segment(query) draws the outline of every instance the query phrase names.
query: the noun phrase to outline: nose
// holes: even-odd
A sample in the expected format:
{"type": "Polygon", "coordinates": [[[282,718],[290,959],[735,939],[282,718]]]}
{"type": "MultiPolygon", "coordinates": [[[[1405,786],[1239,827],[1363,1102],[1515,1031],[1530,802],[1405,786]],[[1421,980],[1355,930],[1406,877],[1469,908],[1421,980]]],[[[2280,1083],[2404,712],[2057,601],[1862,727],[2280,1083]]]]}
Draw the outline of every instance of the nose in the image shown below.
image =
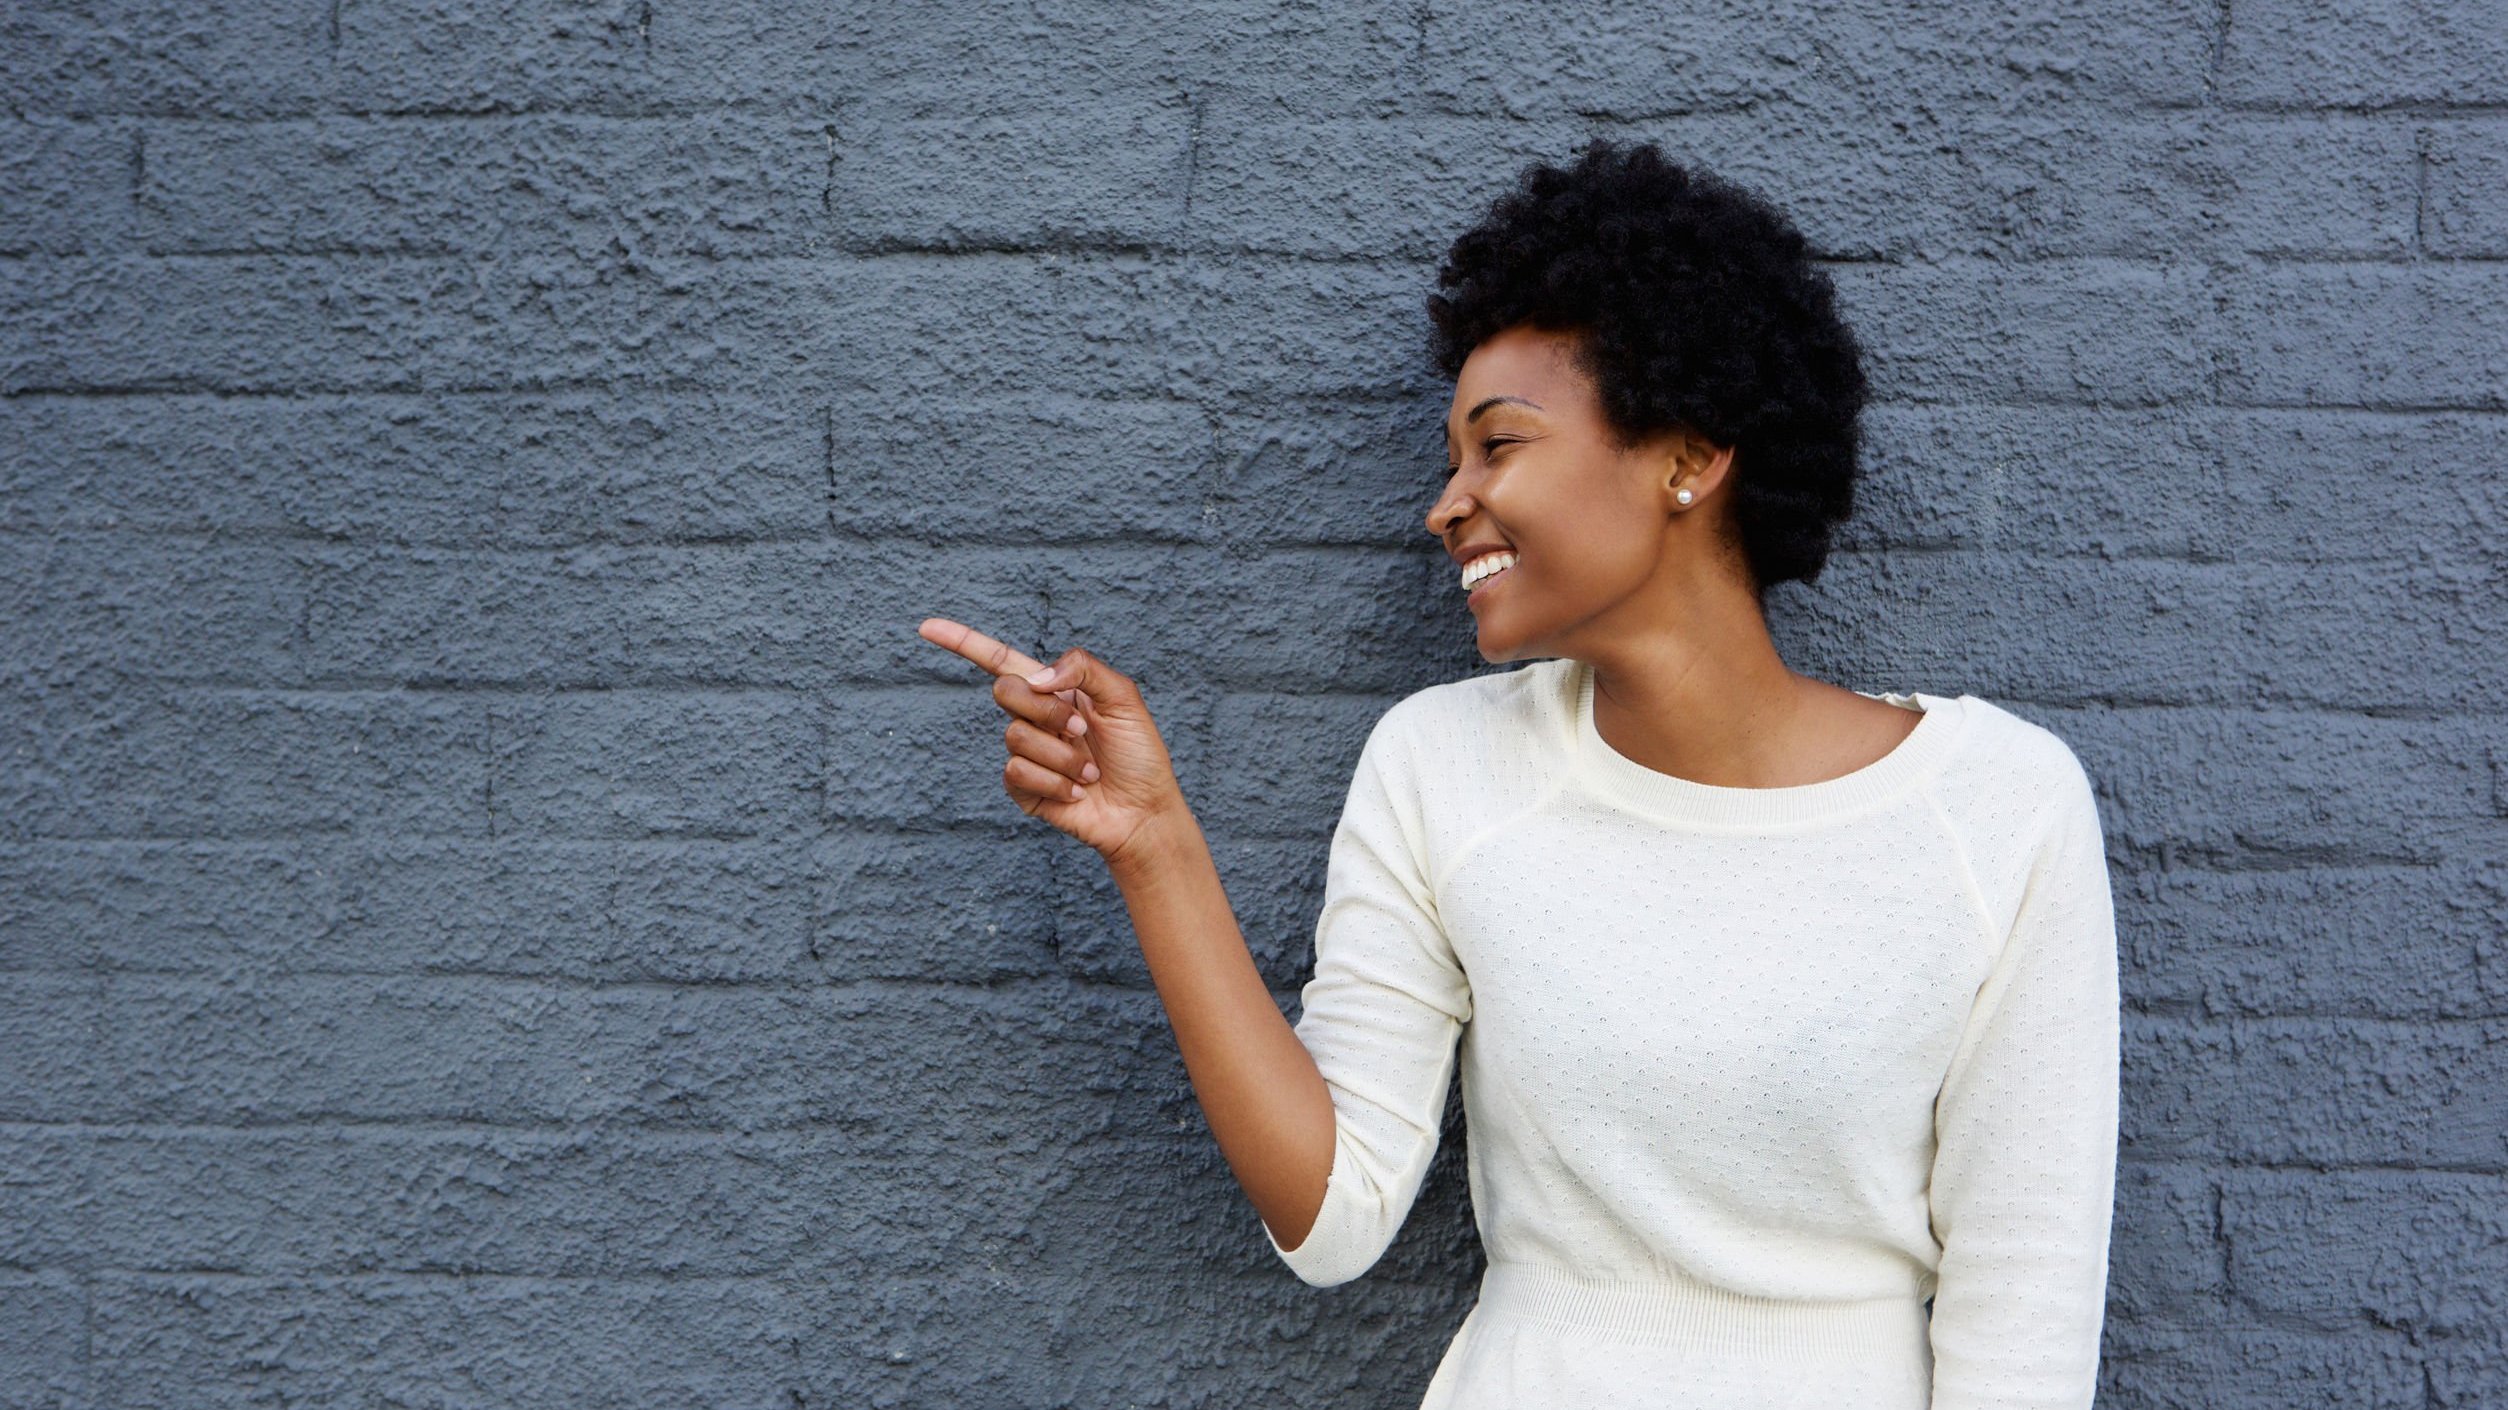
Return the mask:
{"type": "Polygon", "coordinates": [[[1468,495],[1457,493],[1450,484],[1432,505],[1425,518],[1426,531],[1441,539],[1446,538],[1453,527],[1468,515],[1470,501],[1468,495]]]}

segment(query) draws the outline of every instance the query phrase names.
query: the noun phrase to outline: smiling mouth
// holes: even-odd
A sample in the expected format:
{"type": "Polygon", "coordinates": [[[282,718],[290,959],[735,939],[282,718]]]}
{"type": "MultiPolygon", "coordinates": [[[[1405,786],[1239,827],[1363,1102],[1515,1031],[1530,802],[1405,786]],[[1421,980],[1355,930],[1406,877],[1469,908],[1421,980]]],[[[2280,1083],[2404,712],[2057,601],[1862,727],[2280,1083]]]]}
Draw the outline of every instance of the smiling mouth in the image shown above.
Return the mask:
{"type": "Polygon", "coordinates": [[[1477,602],[1491,586],[1515,572],[1515,566],[1509,566],[1477,582],[1467,593],[1467,603],[1477,602]]]}

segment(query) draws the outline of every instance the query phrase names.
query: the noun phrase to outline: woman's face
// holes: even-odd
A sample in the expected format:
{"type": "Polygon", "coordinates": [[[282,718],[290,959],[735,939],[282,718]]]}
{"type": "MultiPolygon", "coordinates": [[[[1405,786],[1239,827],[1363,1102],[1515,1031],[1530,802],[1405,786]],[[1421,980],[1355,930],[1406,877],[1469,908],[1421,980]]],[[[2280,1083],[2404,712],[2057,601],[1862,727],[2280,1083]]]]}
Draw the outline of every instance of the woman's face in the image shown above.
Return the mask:
{"type": "Polygon", "coordinates": [[[1681,599],[1678,555],[1667,552],[1677,517],[1704,515],[1727,458],[1697,460],[1704,443],[1679,433],[1654,437],[1626,449],[1614,446],[1592,383],[1573,363],[1574,335],[1517,327],[1492,336],[1474,349],[1460,370],[1446,422],[1448,482],[1426,518],[1426,528],[1466,561],[1494,545],[1515,553],[1516,565],[1479,585],[1464,602],[1477,622],[1479,651],[1488,662],[1553,656],[1589,661],[1662,622],[1681,599]],[[1690,505],[1676,503],[1676,482],[1694,491],[1690,505]]]}

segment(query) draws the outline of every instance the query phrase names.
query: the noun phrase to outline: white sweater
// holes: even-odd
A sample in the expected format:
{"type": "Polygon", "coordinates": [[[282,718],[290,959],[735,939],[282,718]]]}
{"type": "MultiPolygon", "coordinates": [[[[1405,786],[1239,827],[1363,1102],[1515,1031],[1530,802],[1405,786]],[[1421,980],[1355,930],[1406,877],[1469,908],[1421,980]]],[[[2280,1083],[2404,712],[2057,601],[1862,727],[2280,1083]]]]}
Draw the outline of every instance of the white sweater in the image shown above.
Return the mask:
{"type": "Polygon", "coordinates": [[[1473,1208],[1488,1260],[1478,1299],[1427,1387],[1422,1409],[2000,1410],[2091,1405],[2100,1348],[2117,1137],[2119,1021],[2117,949],[2100,819],[2086,772],[2060,737],[1976,696],[1874,695],[1923,716],[1885,758],[1831,781],[1765,790],[1704,785],[1643,767],[1612,749],[1593,728],[1591,669],[1561,658],[1421,689],[1386,711],[1363,747],[1331,849],[1314,969],[1295,1028],[1327,1079],[1338,1122],[1334,1161],[1318,1222],[1295,1250],[1270,1243],[1297,1276],[1320,1287],[1357,1278],[1379,1258],[1407,1216],[1434,1151],[1459,1045],[1473,1208]]]}

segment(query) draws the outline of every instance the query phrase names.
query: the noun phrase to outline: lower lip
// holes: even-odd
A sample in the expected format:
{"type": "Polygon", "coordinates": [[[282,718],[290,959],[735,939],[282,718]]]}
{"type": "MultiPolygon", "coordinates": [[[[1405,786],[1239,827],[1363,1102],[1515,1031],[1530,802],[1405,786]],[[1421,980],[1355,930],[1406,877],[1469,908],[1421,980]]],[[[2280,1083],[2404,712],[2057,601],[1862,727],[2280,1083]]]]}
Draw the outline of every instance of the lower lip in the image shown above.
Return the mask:
{"type": "Polygon", "coordinates": [[[1467,595],[1467,605],[1476,605],[1494,585],[1513,573],[1517,569],[1510,567],[1476,584],[1467,595]]]}

